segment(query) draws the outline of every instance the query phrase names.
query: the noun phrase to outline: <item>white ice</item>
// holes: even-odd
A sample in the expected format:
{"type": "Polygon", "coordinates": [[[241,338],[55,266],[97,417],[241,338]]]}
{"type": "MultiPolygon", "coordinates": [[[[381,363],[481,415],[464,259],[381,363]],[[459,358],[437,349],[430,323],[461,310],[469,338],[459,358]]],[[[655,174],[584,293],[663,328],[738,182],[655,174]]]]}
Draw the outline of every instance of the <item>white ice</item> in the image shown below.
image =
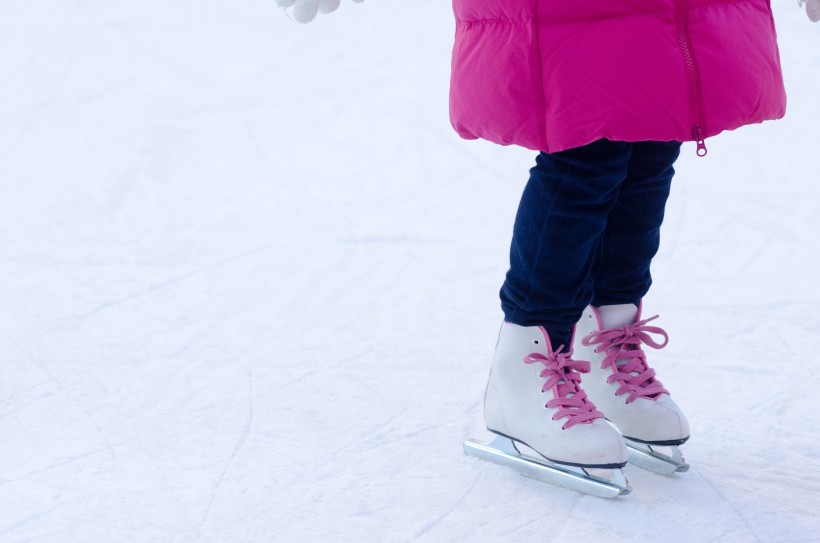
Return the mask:
{"type": "Polygon", "coordinates": [[[687,144],[680,161],[646,308],[671,335],[670,347],[653,355],[654,367],[690,417],[694,435],[684,449],[693,470],[671,479],[628,467],[633,494],[611,502],[546,485],[462,454],[462,439],[483,436],[481,400],[500,315],[496,294],[504,275],[513,217],[534,152],[459,140],[448,124],[447,95],[453,24],[449,2],[402,0],[351,3],[305,27],[291,22],[273,1],[7,0],[0,19],[0,542],[518,541],[806,542],[820,542],[820,240],[818,149],[820,118],[820,25],[812,25],[793,1],[775,3],[781,51],[790,97],[788,118],[712,138],[704,160],[687,144]]]}

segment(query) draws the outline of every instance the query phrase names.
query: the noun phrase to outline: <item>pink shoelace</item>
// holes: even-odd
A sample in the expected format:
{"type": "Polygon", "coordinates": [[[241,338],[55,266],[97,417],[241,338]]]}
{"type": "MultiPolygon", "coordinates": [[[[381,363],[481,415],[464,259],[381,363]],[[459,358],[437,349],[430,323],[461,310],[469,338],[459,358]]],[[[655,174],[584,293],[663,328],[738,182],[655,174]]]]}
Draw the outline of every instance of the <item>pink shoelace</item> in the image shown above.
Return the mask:
{"type": "Polygon", "coordinates": [[[562,425],[562,429],[566,429],[576,424],[589,423],[604,416],[587,397],[586,393],[580,388],[581,373],[588,373],[590,369],[590,362],[572,360],[572,351],[562,352],[564,347],[560,346],[558,350],[548,356],[537,352],[528,354],[523,360],[526,364],[541,363],[546,367],[539,373],[540,377],[549,377],[542,387],[542,392],[552,389],[555,397],[547,402],[546,407],[559,409],[551,419],[556,420],[566,416],[568,420],[562,425]]]}
{"type": "Polygon", "coordinates": [[[584,346],[596,346],[594,353],[606,352],[607,354],[602,363],[602,369],[610,368],[613,373],[607,380],[608,384],[617,381],[622,384],[615,393],[619,396],[628,392],[626,403],[631,403],[639,398],[656,399],[663,393],[669,394],[659,380],[655,379],[655,371],[648,366],[645,353],[641,348],[642,343],[659,350],[668,344],[668,335],[662,328],[655,326],[647,326],[648,322],[658,318],[657,315],[648,319],[639,321],[627,326],[600,330],[592,333],[581,340],[584,346]],[[656,342],[649,334],[663,335],[663,343],[656,342]]]}

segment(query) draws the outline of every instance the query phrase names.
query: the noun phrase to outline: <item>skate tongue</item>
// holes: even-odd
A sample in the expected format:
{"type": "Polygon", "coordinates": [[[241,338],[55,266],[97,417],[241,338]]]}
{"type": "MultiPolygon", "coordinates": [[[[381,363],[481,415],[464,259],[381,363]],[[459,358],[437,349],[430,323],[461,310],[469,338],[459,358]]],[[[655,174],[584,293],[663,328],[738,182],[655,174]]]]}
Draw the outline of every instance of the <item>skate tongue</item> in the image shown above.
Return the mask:
{"type": "Polygon", "coordinates": [[[605,305],[597,308],[601,318],[604,329],[623,327],[633,324],[637,321],[638,313],[638,307],[634,304],[618,304],[616,305],[605,305]]]}
{"type": "Polygon", "coordinates": [[[607,352],[600,368],[610,367],[618,373],[614,378],[623,384],[616,395],[630,391],[629,403],[640,397],[655,399],[662,393],[668,393],[654,376],[654,371],[647,364],[642,344],[657,349],[665,347],[668,341],[668,336],[664,330],[656,326],[651,326],[647,324],[657,319],[657,315],[648,319],[636,320],[639,316],[639,309],[635,306],[628,307],[624,304],[619,306],[605,306],[600,308],[602,329],[591,333],[581,341],[584,346],[596,346],[594,352],[607,352]],[[634,315],[632,323],[626,322],[630,315],[634,315]],[[662,337],[662,341],[658,341],[653,335],[662,337]]]}
{"type": "MultiPolygon", "coordinates": [[[[618,304],[614,305],[603,305],[598,308],[598,312],[601,316],[601,320],[604,328],[619,328],[633,324],[638,320],[638,307],[634,304],[618,304]]],[[[629,351],[633,351],[640,350],[640,347],[633,346],[624,348],[623,355],[619,357],[615,362],[619,368],[629,363],[634,357],[630,355],[629,351]]],[[[639,371],[630,371],[629,375],[636,377],[642,373],[639,371]]]]}
{"type": "Polygon", "coordinates": [[[523,362],[527,364],[539,363],[544,365],[544,369],[539,373],[539,377],[547,378],[542,387],[542,392],[552,388],[555,397],[548,401],[545,406],[558,409],[552,420],[565,417],[569,420],[563,425],[565,429],[576,424],[593,422],[596,418],[602,418],[603,414],[597,410],[580,387],[581,373],[589,373],[591,364],[587,361],[573,360],[571,350],[564,352],[562,347],[557,350],[546,355],[541,352],[533,352],[523,358],[523,362]]]}
{"type": "MultiPolygon", "coordinates": [[[[604,329],[624,327],[635,323],[638,316],[638,307],[634,304],[617,304],[615,305],[605,305],[598,308],[604,329]]],[[[622,366],[631,361],[633,357],[629,355],[629,350],[635,350],[635,348],[625,349],[624,355],[616,360],[617,366],[622,366]]],[[[629,373],[635,377],[641,373],[634,371],[629,373]]]]}
{"type": "MultiPolygon", "coordinates": [[[[633,360],[636,357],[632,355],[631,356],[630,351],[637,351],[641,349],[634,347],[633,348],[624,349],[622,356],[616,359],[615,364],[620,368],[624,366],[633,360]]],[[[640,376],[641,371],[634,370],[629,373],[632,377],[640,376]]]]}

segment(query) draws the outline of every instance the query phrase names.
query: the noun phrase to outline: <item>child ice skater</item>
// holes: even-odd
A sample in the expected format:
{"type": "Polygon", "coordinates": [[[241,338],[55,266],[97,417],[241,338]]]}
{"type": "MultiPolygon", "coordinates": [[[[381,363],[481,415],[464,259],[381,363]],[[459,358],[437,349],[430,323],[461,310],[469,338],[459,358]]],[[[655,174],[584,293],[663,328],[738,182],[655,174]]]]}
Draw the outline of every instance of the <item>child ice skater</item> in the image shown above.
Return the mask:
{"type": "MultiPolygon", "coordinates": [[[[628,443],[636,449],[632,456],[656,471],[687,469],[676,447],[690,438],[689,423],[651,367],[646,347],[659,348],[666,344],[667,334],[642,314],[641,301],[651,287],[650,263],[658,249],[660,228],[681,142],[695,141],[698,155],[707,154],[705,139],[726,130],[784,116],[785,98],[773,20],[768,0],[629,0],[566,2],[490,0],[455,0],[456,38],[452,62],[451,121],[461,136],[540,150],[522,197],[513,229],[509,270],[500,292],[504,316],[485,396],[486,428],[502,437],[494,446],[502,451],[477,455],[511,465],[522,443],[556,465],[617,470],[629,460],[628,443]],[[671,454],[657,455],[658,446],[671,447],[671,454]]],[[[629,491],[624,481],[618,482],[615,495],[629,491]]],[[[570,486],[586,492],[588,487],[575,481],[570,486]]]]}
{"type": "MultiPolygon", "coordinates": [[[[706,139],[723,131],[784,116],[786,101],[772,15],[768,0],[582,0],[567,2],[528,0],[452,0],[456,21],[450,100],[451,123],[462,137],[539,150],[515,218],[508,271],[500,293],[504,315],[484,399],[485,426],[500,437],[491,445],[466,441],[466,452],[510,466],[535,477],[610,498],[630,490],[619,470],[629,460],[664,474],[687,469],[678,447],[690,437],[689,422],[651,367],[646,348],[662,348],[668,340],[666,332],[642,314],[642,300],[651,286],[650,264],[659,246],[659,232],[681,142],[696,142],[697,155],[707,155],[706,139]],[[591,468],[612,472],[601,480],[589,476],[591,468]],[[521,455],[522,443],[538,455],[521,455]]],[[[293,6],[296,19],[305,21],[336,8],[340,0],[277,0],[281,6],[293,6]]],[[[810,19],[820,19],[820,0],[804,0],[810,19]]]]}

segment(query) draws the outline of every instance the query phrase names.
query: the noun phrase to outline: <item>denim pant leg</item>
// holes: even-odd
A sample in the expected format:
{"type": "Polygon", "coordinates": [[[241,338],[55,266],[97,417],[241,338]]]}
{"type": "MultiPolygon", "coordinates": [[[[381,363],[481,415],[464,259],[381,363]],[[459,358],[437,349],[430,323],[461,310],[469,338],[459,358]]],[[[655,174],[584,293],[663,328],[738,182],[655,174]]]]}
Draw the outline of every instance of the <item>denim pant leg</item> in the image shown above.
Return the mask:
{"type": "Polygon", "coordinates": [[[569,343],[573,326],[593,297],[593,267],[600,259],[598,254],[609,214],[617,199],[621,185],[626,178],[632,147],[630,143],[600,140],[589,145],[552,154],[542,153],[538,156],[521,200],[515,222],[510,254],[510,267],[500,294],[506,321],[525,326],[544,325],[549,332],[554,347],[569,343]]]}
{"type": "Polygon", "coordinates": [[[609,215],[602,241],[601,259],[594,277],[594,297],[592,303],[596,306],[612,304],[637,303],[648,291],[651,285],[650,264],[658,250],[660,239],[660,229],[674,171],[673,165],[679,154],[681,144],[677,142],[641,142],[633,144],[633,151],[629,162],[627,177],[621,187],[617,201],[609,215]]]}

